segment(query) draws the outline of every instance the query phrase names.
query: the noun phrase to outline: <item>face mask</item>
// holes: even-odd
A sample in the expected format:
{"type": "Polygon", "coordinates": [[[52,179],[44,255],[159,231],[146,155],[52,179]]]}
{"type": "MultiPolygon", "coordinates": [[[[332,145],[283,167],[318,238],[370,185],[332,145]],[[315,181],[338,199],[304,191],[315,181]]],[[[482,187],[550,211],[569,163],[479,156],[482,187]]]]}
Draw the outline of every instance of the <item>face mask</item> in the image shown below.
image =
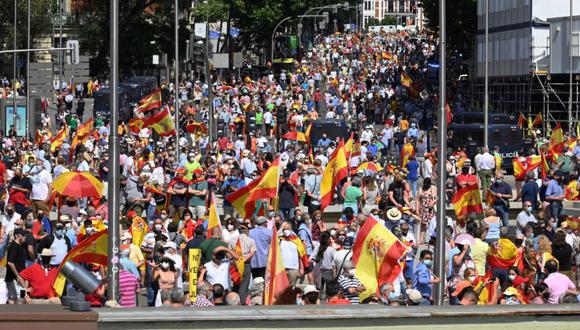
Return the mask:
{"type": "Polygon", "coordinates": [[[468,174],[469,172],[469,168],[462,168],[462,173],[464,174],[468,174]]]}
{"type": "Polygon", "coordinates": [[[332,229],[330,232],[331,236],[335,236],[336,234],[336,230],[332,229]]]}
{"type": "Polygon", "coordinates": [[[527,207],[526,209],[528,213],[531,213],[532,211],[532,207],[530,206],[531,207],[527,207]]]}
{"type": "Polygon", "coordinates": [[[71,229],[72,227],[73,226],[69,223],[65,224],[65,226],[67,229],[71,229]]]}
{"type": "Polygon", "coordinates": [[[89,227],[85,228],[85,230],[87,234],[91,234],[92,233],[94,229],[92,227],[89,227]]]}
{"type": "Polygon", "coordinates": [[[350,277],[354,277],[355,275],[355,269],[350,269],[348,273],[350,277]]]}
{"type": "Polygon", "coordinates": [[[268,215],[271,219],[272,218],[275,216],[275,212],[269,212],[268,215]]]}
{"type": "Polygon", "coordinates": [[[167,215],[166,214],[163,214],[159,217],[162,217],[160,218],[165,220],[167,217],[167,215]]]}
{"type": "Polygon", "coordinates": [[[312,219],[309,219],[304,222],[308,225],[310,225],[312,223],[312,219]]]}
{"type": "Polygon", "coordinates": [[[477,277],[475,276],[469,276],[468,279],[469,282],[473,283],[475,281],[477,277]]]}
{"type": "Polygon", "coordinates": [[[161,231],[162,227],[162,225],[160,224],[155,224],[154,228],[155,228],[156,231],[161,231]]]}
{"type": "Polygon", "coordinates": [[[300,221],[302,217],[303,216],[299,215],[295,217],[296,221],[300,221]]]}
{"type": "Polygon", "coordinates": [[[162,262],[160,265],[162,269],[168,269],[169,267],[169,263],[165,262],[162,262]]]}
{"type": "Polygon", "coordinates": [[[62,229],[59,229],[55,230],[55,235],[57,238],[61,238],[63,236],[63,232],[62,229]]]}
{"type": "Polygon", "coordinates": [[[227,230],[229,231],[233,231],[234,230],[234,226],[230,224],[231,225],[227,225],[227,230]]]}
{"type": "Polygon", "coordinates": [[[426,266],[429,268],[432,266],[432,260],[424,260],[423,262],[425,265],[426,266]]]}
{"type": "Polygon", "coordinates": [[[303,303],[302,299],[297,297],[296,300],[296,305],[303,305],[303,303]]]}
{"type": "Polygon", "coordinates": [[[516,277],[516,275],[508,275],[509,280],[511,280],[513,282],[516,277]]]}
{"type": "Polygon", "coordinates": [[[390,301],[396,300],[398,297],[398,295],[393,291],[394,292],[389,292],[388,297],[390,301]]]}
{"type": "Polygon", "coordinates": [[[496,179],[495,181],[496,185],[498,185],[502,183],[504,181],[501,179],[496,179]]]}
{"type": "Polygon", "coordinates": [[[13,209],[10,209],[6,210],[6,213],[11,216],[12,215],[14,214],[14,210],[13,209]]]}
{"type": "Polygon", "coordinates": [[[42,256],[41,258],[41,262],[45,265],[49,265],[52,258],[53,257],[47,256],[42,256]]]}
{"type": "Polygon", "coordinates": [[[287,229],[283,231],[283,235],[286,237],[289,237],[291,234],[292,233],[291,230],[287,229]]]}

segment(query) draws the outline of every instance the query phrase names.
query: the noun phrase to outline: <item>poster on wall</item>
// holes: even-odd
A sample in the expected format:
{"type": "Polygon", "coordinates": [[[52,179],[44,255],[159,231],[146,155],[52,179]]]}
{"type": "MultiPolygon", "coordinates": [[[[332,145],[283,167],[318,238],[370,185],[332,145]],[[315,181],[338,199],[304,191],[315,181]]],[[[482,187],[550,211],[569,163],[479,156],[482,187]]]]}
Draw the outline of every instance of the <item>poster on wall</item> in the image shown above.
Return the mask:
{"type": "Polygon", "coordinates": [[[5,130],[6,134],[9,132],[12,125],[15,125],[17,137],[23,137],[27,135],[26,128],[26,118],[27,120],[26,107],[24,106],[17,106],[16,115],[15,115],[13,106],[9,106],[5,106],[6,112],[5,130]]]}

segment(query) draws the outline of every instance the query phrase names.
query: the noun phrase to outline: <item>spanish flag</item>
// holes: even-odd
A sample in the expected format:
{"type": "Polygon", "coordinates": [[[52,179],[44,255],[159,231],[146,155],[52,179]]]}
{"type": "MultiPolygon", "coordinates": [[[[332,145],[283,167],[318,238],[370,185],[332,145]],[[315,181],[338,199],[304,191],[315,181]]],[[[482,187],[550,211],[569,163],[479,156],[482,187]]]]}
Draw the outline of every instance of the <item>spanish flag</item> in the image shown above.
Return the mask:
{"type": "Polygon", "coordinates": [[[51,152],[55,152],[63,143],[67,135],[68,135],[68,130],[66,126],[64,128],[60,130],[57,134],[51,141],[51,152]]]}
{"type": "Polygon", "coordinates": [[[297,250],[299,257],[301,260],[303,264],[304,268],[308,267],[310,263],[309,258],[307,254],[306,249],[303,243],[299,237],[294,234],[287,238],[283,237],[282,238],[282,239],[286,239],[292,242],[297,246],[297,250]]]}
{"type": "Polygon", "coordinates": [[[538,113],[534,119],[533,124],[532,122],[532,127],[534,127],[542,124],[542,122],[543,122],[541,113],[538,113]]]}
{"type": "Polygon", "coordinates": [[[406,169],[406,165],[409,160],[411,156],[414,156],[415,152],[413,145],[410,143],[406,143],[403,147],[401,151],[400,158],[401,156],[401,167],[406,169]]]}
{"type": "Polygon", "coordinates": [[[60,272],[60,270],[64,264],[68,261],[99,264],[100,265],[107,265],[108,261],[108,230],[103,230],[87,238],[69,252],[68,253],[63,260],[59,269],[59,273],[53,285],[53,287],[57,295],[61,296],[65,287],[66,279],[60,272]]]}
{"type": "Polygon", "coordinates": [[[89,134],[90,134],[90,132],[93,128],[94,120],[91,118],[84,123],[77,127],[76,134],[77,135],[81,138],[89,134]]]}
{"type": "Polygon", "coordinates": [[[132,243],[138,247],[141,247],[141,244],[147,232],[148,228],[147,223],[142,217],[136,216],[132,219],[131,227],[130,225],[129,230],[132,236],[132,243]]]}
{"type": "Polygon", "coordinates": [[[311,133],[312,125],[314,124],[310,123],[306,129],[305,134],[307,143],[310,144],[311,144],[311,133]]]}
{"type": "Polygon", "coordinates": [[[479,292],[480,292],[478,301],[478,305],[486,305],[491,304],[493,299],[495,298],[493,290],[494,286],[493,282],[486,285],[487,281],[493,277],[492,273],[488,270],[485,275],[477,278],[474,284],[474,289],[479,292]]]}
{"type": "Polygon", "coordinates": [[[210,199],[209,212],[206,237],[209,238],[213,237],[212,236],[212,232],[214,228],[220,228],[221,230],[221,225],[218,212],[217,207],[213,193],[210,199]]]}
{"type": "Polygon", "coordinates": [[[401,71],[401,77],[400,75],[401,85],[402,85],[408,88],[412,88],[413,83],[412,79],[408,76],[408,74],[403,71],[401,71]]]}
{"type": "Polygon", "coordinates": [[[141,118],[134,117],[129,120],[129,131],[133,133],[134,134],[139,134],[139,133],[143,127],[144,123],[143,119],[141,118]]]}
{"type": "Polygon", "coordinates": [[[150,127],[154,129],[160,136],[171,136],[176,133],[174,125],[173,120],[169,112],[168,108],[165,107],[154,115],[145,119],[142,127],[150,127]]]}
{"type": "Polygon", "coordinates": [[[564,133],[559,123],[558,122],[555,128],[550,137],[550,152],[554,155],[558,155],[562,154],[562,151],[564,147],[565,142],[564,133]]]}
{"type": "Polygon", "coordinates": [[[364,223],[357,234],[353,250],[352,260],[356,267],[355,271],[357,277],[367,290],[360,294],[360,299],[363,300],[370,295],[376,292],[379,287],[384,283],[395,281],[402,269],[400,260],[405,254],[407,249],[404,244],[400,241],[384,226],[379,223],[374,217],[370,216],[364,223]]]}
{"type": "Polygon", "coordinates": [[[353,157],[360,156],[361,154],[361,145],[359,140],[354,138],[354,133],[351,133],[351,135],[348,141],[344,144],[346,159],[350,159],[353,157]]]}
{"type": "Polygon", "coordinates": [[[43,140],[43,136],[40,130],[37,129],[36,131],[35,140],[35,145],[40,146],[42,144],[43,140]]]}
{"type": "Polygon", "coordinates": [[[507,269],[513,266],[520,268],[520,271],[523,271],[522,257],[515,244],[508,239],[500,238],[497,243],[497,247],[492,247],[491,253],[487,257],[487,264],[492,268],[507,269]]]}
{"type": "Polygon", "coordinates": [[[453,114],[451,109],[448,103],[446,101],[445,105],[445,109],[447,125],[451,123],[453,118],[453,114]]]}
{"type": "Polygon", "coordinates": [[[265,284],[263,294],[263,305],[273,305],[280,293],[290,286],[290,284],[285,270],[285,266],[283,262],[275,225],[272,228],[272,235],[271,242],[268,254],[268,260],[266,265],[265,278],[265,284]]]}
{"type": "Polygon", "coordinates": [[[336,188],[343,179],[347,177],[348,173],[348,167],[345,149],[345,146],[342,140],[334,152],[326,167],[322,177],[320,192],[321,196],[321,210],[323,210],[332,203],[334,193],[336,188]]]}
{"type": "Polygon", "coordinates": [[[458,217],[467,215],[473,212],[478,213],[483,213],[482,203],[478,185],[474,184],[466,187],[459,188],[455,194],[451,202],[454,206],[455,212],[458,217]]]}
{"type": "Polygon", "coordinates": [[[242,278],[243,278],[244,271],[245,265],[244,266],[245,261],[243,255],[243,251],[241,245],[241,241],[238,237],[235,248],[235,253],[240,257],[236,260],[235,264],[238,271],[242,278]]]}
{"type": "Polygon", "coordinates": [[[496,174],[501,172],[503,159],[500,153],[494,153],[495,169],[496,167],[496,174]]]}
{"type": "Polygon", "coordinates": [[[281,167],[280,168],[279,158],[277,158],[267,170],[259,177],[245,186],[228,195],[225,199],[233,205],[243,218],[247,218],[253,215],[258,205],[258,201],[268,198],[273,199],[277,198],[278,183],[281,167]]]}
{"type": "Polygon", "coordinates": [[[518,118],[518,122],[517,124],[518,128],[523,129],[526,122],[526,118],[520,111],[518,118]]]}
{"type": "Polygon", "coordinates": [[[514,157],[512,162],[513,166],[515,179],[518,181],[522,181],[524,180],[527,173],[527,163],[525,163],[525,164],[518,159],[518,157],[514,157]]]}
{"type": "Polygon", "coordinates": [[[161,90],[157,88],[147,95],[140,100],[138,109],[140,112],[144,112],[155,109],[160,108],[161,108],[162,103],[161,90]]]}

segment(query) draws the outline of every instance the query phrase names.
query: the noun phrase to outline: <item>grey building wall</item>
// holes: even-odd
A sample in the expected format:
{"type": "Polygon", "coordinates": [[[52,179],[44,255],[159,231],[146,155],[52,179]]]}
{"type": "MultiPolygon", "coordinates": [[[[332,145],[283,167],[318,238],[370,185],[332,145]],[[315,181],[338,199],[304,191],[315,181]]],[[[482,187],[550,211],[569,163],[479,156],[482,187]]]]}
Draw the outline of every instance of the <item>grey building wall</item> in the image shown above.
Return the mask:
{"type": "MultiPolygon", "coordinates": [[[[569,17],[559,17],[557,18],[549,19],[550,25],[550,74],[568,74],[570,69],[569,57],[570,51],[570,24],[569,17]]],[[[573,37],[572,39],[573,73],[580,73],[580,16],[573,16],[573,27],[572,31],[573,37]]]]}

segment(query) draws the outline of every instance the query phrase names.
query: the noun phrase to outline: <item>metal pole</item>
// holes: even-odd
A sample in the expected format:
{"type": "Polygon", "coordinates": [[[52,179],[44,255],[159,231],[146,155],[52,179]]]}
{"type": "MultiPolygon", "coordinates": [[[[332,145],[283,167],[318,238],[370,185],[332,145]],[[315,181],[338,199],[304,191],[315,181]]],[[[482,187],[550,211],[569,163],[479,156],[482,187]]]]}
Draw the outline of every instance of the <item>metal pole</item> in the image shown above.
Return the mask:
{"type": "Polygon", "coordinates": [[[206,13],[206,55],[205,72],[206,80],[208,91],[208,123],[209,128],[208,137],[210,148],[213,144],[215,128],[214,117],[213,104],[213,100],[212,85],[209,58],[209,49],[210,45],[209,30],[209,0],[208,1],[208,9],[206,13]]]}
{"type": "Polygon", "coordinates": [[[277,24],[272,33],[271,40],[271,63],[273,69],[274,51],[274,39],[277,28],[284,22],[290,19],[292,17],[288,16],[290,17],[287,17],[282,20],[277,24]]]}
{"type": "MultiPolygon", "coordinates": [[[[27,52],[27,58],[26,56],[27,61],[26,68],[26,100],[25,102],[26,106],[27,118],[32,118],[31,113],[30,106],[30,82],[29,84],[30,76],[30,72],[29,68],[30,64],[30,52],[27,52]]],[[[27,48],[30,49],[31,35],[31,4],[29,0],[27,2],[27,48]]],[[[26,130],[29,134],[29,124],[30,120],[26,120],[26,130]]]]}
{"type": "MultiPolygon", "coordinates": [[[[63,0],[59,0],[59,47],[62,48],[62,27],[63,7],[63,0]]],[[[61,53],[59,51],[59,87],[58,89],[60,93],[62,86],[62,68],[63,64],[62,59],[63,58],[61,53]]]]}
{"type": "Polygon", "coordinates": [[[440,29],[440,43],[439,47],[440,53],[439,95],[438,142],[437,183],[438,194],[437,207],[437,233],[435,255],[435,274],[442,280],[435,287],[435,304],[441,307],[444,303],[445,289],[445,238],[446,216],[446,196],[445,192],[446,172],[447,134],[447,124],[445,110],[446,86],[446,19],[445,0],[441,0],[439,7],[440,29]]]}
{"type": "Polygon", "coordinates": [[[179,99],[179,41],[179,35],[178,31],[179,27],[179,15],[178,0],[175,0],[175,89],[174,87],[175,97],[174,95],[175,118],[176,144],[175,149],[179,158],[179,151],[180,121],[179,116],[180,112],[179,99]]]}
{"type": "Polygon", "coordinates": [[[489,119],[489,89],[488,91],[489,83],[489,78],[488,67],[489,63],[488,59],[489,33],[489,0],[485,0],[485,43],[484,66],[485,70],[484,74],[485,76],[484,89],[484,146],[488,147],[489,137],[488,131],[489,119]]]}
{"type": "Polygon", "coordinates": [[[570,22],[569,35],[570,39],[569,46],[569,94],[568,111],[569,133],[572,134],[573,132],[573,123],[574,121],[572,112],[573,110],[572,99],[573,67],[572,41],[573,37],[573,0],[570,0],[570,22]]]}
{"type": "Polygon", "coordinates": [[[109,151],[109,163],[108,165],[110,177],[108,188],[108,249],[109,261],[107,274],[109,287],[108,292],[108,299],[117,301],[119,290],[119,270],[118,265],[119,243],[119,217],[120,191],[119,178],[120,174],[119,161],[118,116],[119,105],[118,102],[118,40],[118,12],[119,0],[110,0],[110,71],[110,126],[109,151]]]}
{"type": "MultiPolygon", "coordinates": [[[[17,111],[17,107],[16,100],[17,100],[16,93],[17,93],[16,89],[17,67],[17,53],[14,53],[13,60],[13,80],[12,84],[13,102],[13,124],[16,130],[17,111]]],[[[17,0],[14,0],[14,26],[13,47],[15,49],[17,49],[17,0]]]]}

